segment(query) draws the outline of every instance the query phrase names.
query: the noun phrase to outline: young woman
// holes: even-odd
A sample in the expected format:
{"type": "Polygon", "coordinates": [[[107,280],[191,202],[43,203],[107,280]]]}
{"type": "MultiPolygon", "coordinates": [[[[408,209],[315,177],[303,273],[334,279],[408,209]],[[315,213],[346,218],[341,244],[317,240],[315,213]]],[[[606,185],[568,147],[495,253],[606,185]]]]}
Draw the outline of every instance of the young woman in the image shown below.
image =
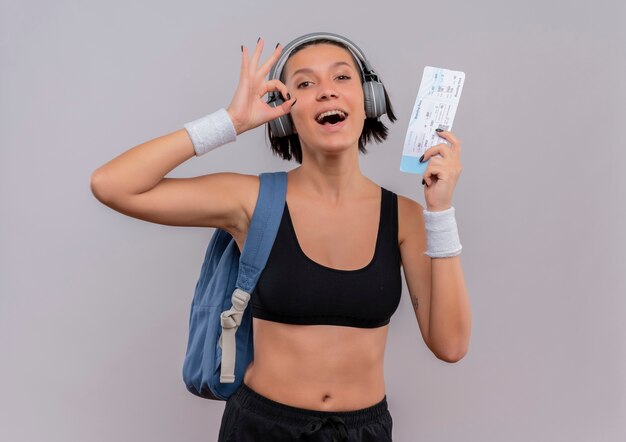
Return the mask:
{"type": "Polygon", "coordinates": [[[392,441],[392,419],[386,404],[383,363],[389,320],[400,302],[402,266],[423,341],[438,358],[452,363],[461,359],[468,349],[472,319],[459,256],[460,247],[451,196],[461,172],[459,141],[450,131],[439,135],[450,143],[434,146],[426,152],[422,161],[431,160],[423,177],[426,210],[417,202],[384,189],[362,174],[357,157],[369,139],[384,140],[388,132],[379,115],[395,120],[386,92],[371,94],[369,80],[378,81],[361,51],[350,41],[334,34],[307,34],[282,48],[279,44],[266,62],[259,64],[264,42],[260,37],[251,57],[243,45],[239,86],[229,107],[187,124],[185,128],[134,147],[100,167],[92,174],[92,192],[101,202],[126,215],[165,225],[218,227],[231,232],[241,251],[259,192],[259,178],[255,175],[219,173],[185,179],[163,178],[181,163],[234,139],[239,134],[280,118],[293,126],[285,133],[275,125],[268,130],[273,151],[285,159],[295,158],[300,165],[288,173],[286,205],[274,246],[251,300],[255,360],[248,366],[241,388],[227,401],[218,440],[222,441],[272,441],[307,440],[392,441]],[[382,111],[371,111],[377,104],[382,95],[386,100],[382,111]],[[268,93],[281,96],[269,105],[263,97],[268,93]],[[279,68],[269,80],[265,80],[273,65],[279,68]]]}

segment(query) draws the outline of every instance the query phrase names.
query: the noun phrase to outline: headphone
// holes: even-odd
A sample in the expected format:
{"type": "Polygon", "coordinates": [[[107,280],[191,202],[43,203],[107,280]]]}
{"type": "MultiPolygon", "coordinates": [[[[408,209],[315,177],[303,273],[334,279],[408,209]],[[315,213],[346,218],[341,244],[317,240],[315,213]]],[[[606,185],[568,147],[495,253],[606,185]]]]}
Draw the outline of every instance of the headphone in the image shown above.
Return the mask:
{"type": "MultiPolygon", "coordinates": [[[[271,69],[268,80],[279,80],[285,65],[292,51],[302,44],[321,39],[325,39],[338,42],[346,46],[357,62],[363,81],[365,112],[367,118],[378,118],[386,113],[386,103],[383,85],[363,53],[355,44],[346,38],[336,34],[319,32],[304,35],[293,40],[284,47],[279,58],[271,69]]],[[[288,114],[269,121],[269,124],[273,134],[277,137],[284,137],[294,133],[291,118],[288,114]]],[[[268,104],[272,107],[280,106],[284,101],[279,91],[271,91],[268,95],[268,104]]]]}

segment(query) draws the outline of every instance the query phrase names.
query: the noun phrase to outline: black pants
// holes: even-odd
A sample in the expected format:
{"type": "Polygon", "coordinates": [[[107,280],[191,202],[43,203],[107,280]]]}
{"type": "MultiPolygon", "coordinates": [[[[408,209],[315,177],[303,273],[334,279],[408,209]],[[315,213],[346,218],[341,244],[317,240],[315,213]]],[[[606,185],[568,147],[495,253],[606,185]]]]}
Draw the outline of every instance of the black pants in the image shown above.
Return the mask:
{"type": "Polygon", "coordinates": [[[325,442],[343,441],[354,442],[392,442],[392,418],[388,408],[386,396],[377,404],[360,410],[337,412],[318,411],[298,408],[274,401],[254,391],[243,382],[240,387],[227,401],[221,423],[218,442],[249,442],[298,441],[325,442]]]}

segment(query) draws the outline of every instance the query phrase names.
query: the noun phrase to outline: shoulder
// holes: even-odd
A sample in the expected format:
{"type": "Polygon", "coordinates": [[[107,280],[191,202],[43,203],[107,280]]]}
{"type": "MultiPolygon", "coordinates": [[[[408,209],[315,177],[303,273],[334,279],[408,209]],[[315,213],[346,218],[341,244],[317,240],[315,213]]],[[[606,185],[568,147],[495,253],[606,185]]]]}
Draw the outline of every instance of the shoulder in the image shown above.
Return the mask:
{"type": "Polygon", "coordinates": [[[232,186],[230,188],[233,195],[235,195],[241,206],[241,218],[238,223],[237,230],[243,232],[247,232],[250,223],[257,203],[260,189],[260,176],[258,175],[243,174],[237,173],[227,173],[229,174],[232,186]]]}
{"type": "Polygon", "coordinates": [[[238,226],[238,230],[246,231],[252,218],[258,197],[260,186],[260,178],[258,175],[237,173],[230,172],[225,174],[228,178],[229,184],[224,190],[230,193],[237,199],[241,209],[241,219],[237,221],[238,226]]]}
{"type": "Polygon", "coordinates": [[[424,228],[423,213],[423,206],[419,203],[408,197],[398,194],[397,193],[398,209],[398,241],[400,245],[408,238],[416,235],[420,235],[424,228]]]}

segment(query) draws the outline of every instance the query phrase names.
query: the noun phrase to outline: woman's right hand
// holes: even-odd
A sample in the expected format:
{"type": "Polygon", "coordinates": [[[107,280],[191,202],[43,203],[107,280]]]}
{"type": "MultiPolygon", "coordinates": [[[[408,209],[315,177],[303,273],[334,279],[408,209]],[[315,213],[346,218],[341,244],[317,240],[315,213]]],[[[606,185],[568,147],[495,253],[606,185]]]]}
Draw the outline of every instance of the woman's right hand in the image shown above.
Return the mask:
{"type": "Polygon", "coordinates": [[[295,99],[291,99],[276,107],[271,107],[263,97],[269,92],[278,90],[285,99],[289,97],[287,87],[279,80],[266,81],[266,77],[271,68],[278,59],[282,50],[282,45],[278,45],[269,59],[258,68],[258,64],[264,44],[263,40],[259,39],[251,59],[248,61],[248,49],[242,45],[242,60],[239,83],[234,96],[227,110],[238,135],[274,119],[289,113],[293,104],[295,103],[295,99]]]}

